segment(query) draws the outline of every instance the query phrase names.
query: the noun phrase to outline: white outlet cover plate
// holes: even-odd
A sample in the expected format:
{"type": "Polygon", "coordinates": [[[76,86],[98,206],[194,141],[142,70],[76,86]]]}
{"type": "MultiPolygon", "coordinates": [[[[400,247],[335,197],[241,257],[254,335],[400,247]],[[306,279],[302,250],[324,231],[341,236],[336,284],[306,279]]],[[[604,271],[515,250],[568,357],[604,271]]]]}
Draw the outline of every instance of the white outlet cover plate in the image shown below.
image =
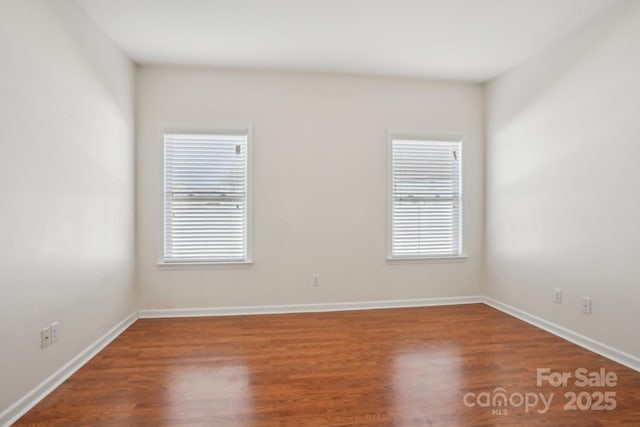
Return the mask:
{"type": "Polygon", "coordinates": [[[50,329],[51,327],[51,332],[50,337],[51,343],[54,343],[58,341],[59,335],[59,322],[56,321],[51,324],[50,329]]]}
{"type": "Polygon", "coordinates": [[[554,288],[554,302],[559,303],[563,302],[562,301],[562,289],[558,288],[554,288]]]}
{"type": "Polygon", "coordinates": [[[41,348],[47,347],[51,342],[50,327],[48,327],[41,330],[41,348]]]}

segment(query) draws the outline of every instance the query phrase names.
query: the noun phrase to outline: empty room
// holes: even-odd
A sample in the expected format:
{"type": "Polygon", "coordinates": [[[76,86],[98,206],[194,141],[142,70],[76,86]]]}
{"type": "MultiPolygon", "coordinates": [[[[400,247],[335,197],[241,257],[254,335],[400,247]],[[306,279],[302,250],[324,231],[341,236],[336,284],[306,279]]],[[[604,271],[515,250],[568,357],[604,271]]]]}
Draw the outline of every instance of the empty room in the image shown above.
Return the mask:
{"type": "Polygon", "coordinates": [[[0,0],[0,237],[0,426],[461,426],[640,426],[640,261],[640,132],[640,0],[0,0]]]}

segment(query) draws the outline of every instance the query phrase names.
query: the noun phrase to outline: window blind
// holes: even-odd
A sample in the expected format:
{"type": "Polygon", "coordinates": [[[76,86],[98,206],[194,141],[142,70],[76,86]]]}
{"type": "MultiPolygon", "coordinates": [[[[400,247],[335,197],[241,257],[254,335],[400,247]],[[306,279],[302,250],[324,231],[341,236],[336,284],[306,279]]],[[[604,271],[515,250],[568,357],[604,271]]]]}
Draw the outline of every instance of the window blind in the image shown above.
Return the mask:
{"type": "Polygon", "coordinates": [[[391,139],[391,258],[406,258],[460,256],[462,251],[461,206],[462,197],[461,186],[461,140],[451,141],[403,139],[391,139]]]}
{"type": "Polygon", "coordinates": [[[164,263],[195,262],[240,262],[248,260],[247,244],[248,240],[248,178],[248,133],[238,134],[165,134],[164,139],[164,263]]]}

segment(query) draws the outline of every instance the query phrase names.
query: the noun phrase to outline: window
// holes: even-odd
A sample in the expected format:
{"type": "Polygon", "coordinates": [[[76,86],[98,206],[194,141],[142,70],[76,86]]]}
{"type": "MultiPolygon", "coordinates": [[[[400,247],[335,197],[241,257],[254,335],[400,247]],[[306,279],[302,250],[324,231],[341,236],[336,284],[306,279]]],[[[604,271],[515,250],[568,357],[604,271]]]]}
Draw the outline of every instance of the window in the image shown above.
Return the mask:
{"type": "Polygon", "coordinates": [[[249,131],[238,132],[196,133],[165,133],[164,138],[164,224],[163,263],[222,263],[250,261],[249,244],[249,202],[249,131]]]}
{"type": "Polygon", "coordinates": [[[391,157],[390,178],[390,259],[418,258],[457,257],[462,256],[462,237],[461,138],[406,138],[392,137],[390,144],[391,157]]]}

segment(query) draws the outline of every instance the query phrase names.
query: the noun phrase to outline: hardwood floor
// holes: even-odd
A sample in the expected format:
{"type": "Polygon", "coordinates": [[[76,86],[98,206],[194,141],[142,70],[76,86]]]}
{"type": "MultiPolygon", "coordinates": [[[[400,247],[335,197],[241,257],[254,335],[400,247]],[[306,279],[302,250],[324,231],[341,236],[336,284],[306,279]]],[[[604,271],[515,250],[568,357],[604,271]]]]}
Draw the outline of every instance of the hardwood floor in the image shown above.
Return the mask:
{"type": "Polygon", "coordinates": [[[15,425],[112,426],[468,426],[602,426],[617,425],[640,426],[640,374],[482,304],[469,305],[325,313],[140,320],[21,419],[15,425]],[[598,371],[602,368],[617,375],[617,385],[605,387],[577,387],[575,369],[598,371]],[[549,368],[551,372],[572,372],[567,386],[552,387],[547,380],[538,388],[536,368],[549,368]],[[507,405],[490,406],[499,386],[505,389],[507,405]],[[577,393],[576,410],[564,410],[567,392],[577,393]],[[615,410],[583,410],[591,400],[599,406],[616,405],[615,410]],[[550,408],[545,413],[540,393],[546,402],[553,392],[550,408]],[[605,400],[603,392],[616,392],[605,400]]]}

